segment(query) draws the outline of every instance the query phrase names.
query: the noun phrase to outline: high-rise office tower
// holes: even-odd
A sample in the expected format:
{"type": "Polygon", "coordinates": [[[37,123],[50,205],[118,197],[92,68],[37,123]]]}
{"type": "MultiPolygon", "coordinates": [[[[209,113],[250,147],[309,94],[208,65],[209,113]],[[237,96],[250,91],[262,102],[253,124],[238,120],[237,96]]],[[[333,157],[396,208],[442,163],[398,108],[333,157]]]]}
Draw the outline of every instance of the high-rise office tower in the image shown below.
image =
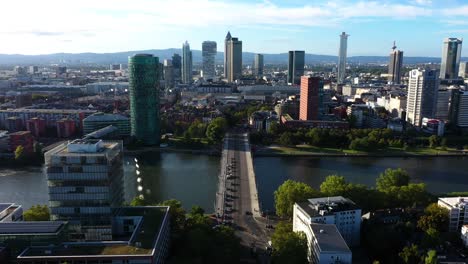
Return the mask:
{"type": "Polygon", "coordinates": [[[178,54],[174,54],[172,57],[172,63],[174,71],[174,82],[176,83],[180,83],[182,74],[181,72],[182,64],[182,59],[180,55],[178,54]]]}
{"type": "Polygon", "coordinates": [[[323,78],[318,77],[301,76],[300,103],[300,107],[299,120],[318,120],[323,112],[323,78]]]}
{"type": "Polygon", "coordinates": [[[468,62],[461,62],[459,66],[459,72],[458,76],[464,78],[468,78],[468,62]]]}
{"type": "Polygon", "coordinates": [[[238,79],[242,77],[242,41],[235,37],[231,37],[229,31],[226,40],[226,45],[225,47],[227,54],[225,57],[226,61],[225,62],[227,71],[227,78],[228,82],[233,82],[238,79]],[[229,41],[228,39],[229,36],[229,41]]]}
{"type": "Polygon", "coordinates": [[[264,56],[261,54],[255,54],[254,61],[253,70],[253,74],[257,77],[261,77],[263,76],[264,60],[264,56]]]}
{"type": "Polygon", "coordinates": [[[131,123],[131,135],[142,142],[147,145],[154,145],[159,144],[160,138],[159,98],[159,83],[160,77],[158,76],[159,58],[149,54],[137,54],[129,58],[129,63],[128,67],[129,75],[129,92],[131,123]]]}
{"type": "Polygon", "coordinates": [[[346,70],[347,49],[347,40],[349,36],[344,31],[340,36],[340,43],[338,61],[338,75],[337,82],[340,84],[344,83],[346,70]]]}
{"type": "Polygon", "coordinates": [[[301,76],[305,75],[304,74],[305,56],[305,51],[289,51],[288,62],[288,73],[287,80],[288,84],[294,84],[299,85],[301,81],[301,76]]]}
{"type": "Polygon", "coordinates": [[[217,52],[217,43],[214,41],[204,41],[202,44],[202,60],[203,64],[202,68],[203,72],[203,76],[202,77],[206,80],[212,79],[216,76],[215,67],[215,59],[217,52]]]}
{"type": "Polygon", "coordinates": [[[459,89],[452,91],[451,105],[450,103],[450,106],[449,119],[452,124],[454,124],[459,127],[464,128],[468,128],[468,91],[463,91],[459,89]]]}
{"type": "Polygon", "coordinates": [[[439,85],[438,71],[430,69],[415,69],[410,71],[407,98],[406,117],[407,121],[417,127],[421,126],[423,117],[433,118],[435,114],[437,101],[437,96],[439,85]]]}
{"type": "Polygon", "coordinates": [[[190,84],[191,83],[193,79],[192,64],[192,52],[191,52],[189,43],[187,41],[183,44],[182,53],[182,83],[186,84],[190,84]]]}
{"type": "Polygon", "coordinates": [[[77,241],[92,240],[112,240],[112,209],[121,206],[124,200],[123,185],[123,150],[121,142],[105,142],[93,139],[78,139],[70,142],[61,144],[45,153],[45,169],[48,183],[49,203],[51,214],[51,220],[68,221],[70,226],[70,238],[77,241]]]}
{"type": "Polygon", "coordinates": [[[458,77],[460,60],[461,55],[462,43],[462,39],[452,38],[446,38],[444,40],[442,54],[442,58],[440,72],[440,79],[455,79],[458,77]]]}
{"type": "Polygon", "coordinates": [[[228,72],[228,40],[229,42],[232,38],[232,37],[229,31],[228,32],[225,38],[224,49],[224,78],[227,78],[228,72]]]}
{"type": "Polygon", "coordinates": [[[394,43],[392,49],[390,53],[390,58],[388,68],[388,82],[394,84],[400,84],[401,80],[401,71],[403,63],[403,51],[397,50],[397,48],[394,41],[394,43]]]}
{"type": "Polygon", "coordinates": [[[174,70],[172,62],[172,60],[170,60],[166,59],[165,61],[164,59],[164,67],[163,65],[164,73],[165,86],[166,88],[170,88],[174,87],[174,70]]]}

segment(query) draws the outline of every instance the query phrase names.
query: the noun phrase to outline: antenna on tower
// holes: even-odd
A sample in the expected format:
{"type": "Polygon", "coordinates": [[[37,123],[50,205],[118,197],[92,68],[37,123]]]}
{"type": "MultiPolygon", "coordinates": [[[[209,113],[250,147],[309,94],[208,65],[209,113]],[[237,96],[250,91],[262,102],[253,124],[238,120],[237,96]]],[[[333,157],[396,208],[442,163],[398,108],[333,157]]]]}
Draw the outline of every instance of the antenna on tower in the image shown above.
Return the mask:
{"type": "Polygon", "coordinates": [[[393,41],[392,51],[393,49],[394,51],[397,47],[396,46],[396,41],[393,41]]]}

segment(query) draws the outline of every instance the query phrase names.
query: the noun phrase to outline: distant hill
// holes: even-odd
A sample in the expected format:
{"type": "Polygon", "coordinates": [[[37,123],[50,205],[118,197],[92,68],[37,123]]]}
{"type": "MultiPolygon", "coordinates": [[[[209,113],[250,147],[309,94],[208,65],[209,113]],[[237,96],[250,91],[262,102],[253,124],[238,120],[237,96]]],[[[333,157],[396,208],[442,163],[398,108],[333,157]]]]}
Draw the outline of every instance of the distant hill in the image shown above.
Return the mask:
{"type": "MultiPolygon", "coordinates": [[[[57,63],[60,64],[76,64],[80,63],[95,64],[127,63],[129,56],[139,53],[149,53],[159,57],[161,61],[165,59],[170,59],[175,52],[181,55],[181,49],[161,49],[159,50],[149,50],[133,51],[110,53],[61,53],[42,55],[26,55],[14,54],[10,55],[4,54],[0,54],[0,65],[28,65],[35,64],[40,65],[57,63]]],[[[353,56],[348,58],[348,62],[355,63],[369,63],[384,64],[388,63],[388,56],[353,56]]],[[[327,63],[337,63],[337,56],[310,54],[306,54],[305,60],[306,64],[327,63]]],[[[280,53],[278,54],[264,54],[264,60],[265,64],[285,64],[288,60],[288,53],[280,53]]],[[[404,64],[433,63],[440,63],[440,58],[432,57],[404,57],[404,64]]],[[[247,52],[243,52],[243,61],[245,65],[253,62],[255,53],[247,52]]],[[[193,60],[195,64],[201,63],[202,59],[202,53],[198,50],[192,50],[193,54],[193,60]]],[[[216,58],[217,63],[223,63],[223,52],[218,52],[216,58]]],[[[468,58],[462,58],[462,60],[468,60],[468,58]]]]}

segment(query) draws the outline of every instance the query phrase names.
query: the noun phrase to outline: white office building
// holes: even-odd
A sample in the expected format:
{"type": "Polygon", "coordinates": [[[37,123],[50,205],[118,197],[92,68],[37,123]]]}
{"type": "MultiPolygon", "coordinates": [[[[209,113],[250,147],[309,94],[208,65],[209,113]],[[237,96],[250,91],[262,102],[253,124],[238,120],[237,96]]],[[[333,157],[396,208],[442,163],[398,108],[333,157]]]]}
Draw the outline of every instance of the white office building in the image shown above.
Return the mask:
{"type": "Polygon", "coordinates": [[[449,210],[449,229],[448,227],[449,232],[459,232],[462,226],[468,224],[468,197],[444,197],[438,199],[438,205],[445,208],[449,210]]]}
{"type": "Polygon", "coordinates": [[[293,214],[293,231],[303,231],[307,234],[310,224],[316,223],[323,224],[334,224],[336,226],[348,245],[351,246],[359,245],[360,241],[361,211],[354,202],[341,196],[334,197],[329,197],[310,199],[306,202],[295,204],[293,214]]]}
{"type": "Polygon", "coordinates": [[[310,224],[308,226],[310,235],[310,239],[308,242],[310,246],[309,259],[309,263],[320,264],[334,264],[338,263],[343,264],[352,264],[352,253],[348,246],[335,225],[331,224],[310,224]]]}
{"type": "Polygon", "coordinates": [[[428,69],[415,69],[410,72],[409,78],[406,113],[407,111],[407,121],[417,127],[421,126],[423,117],[432,118],[434,117],[437,103],[437,95],[439,84],[438,72],[436,70],[428,69]]]}

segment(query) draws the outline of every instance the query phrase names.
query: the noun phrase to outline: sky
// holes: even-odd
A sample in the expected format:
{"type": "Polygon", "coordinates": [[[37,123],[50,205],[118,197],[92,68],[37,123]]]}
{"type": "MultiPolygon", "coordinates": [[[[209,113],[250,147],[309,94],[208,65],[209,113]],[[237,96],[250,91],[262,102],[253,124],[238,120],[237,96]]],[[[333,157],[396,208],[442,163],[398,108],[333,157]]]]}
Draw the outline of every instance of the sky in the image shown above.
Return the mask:
{"type": "MultiPolygon", "coordinates": [[[[373,55],[386,57],[395,40],[399,49],[403,50],[406,56],[423,56],[440,57],[443,39],[447,37],[468,38],[468,0],[391,0],[375,1],[353,0],[259,0],[220,1],[214,0],[29,0],[18,1],[7,0],[2,2],[0,21],[0,54],[43,54],[63,52],[77,53],[84,52],[101,53],[153,49],[180,48],[186,39],[193,49],[200,50],[203,40],[215,40],[218,44],[218,51],[222,51],[224,38],[228,30],[236,37],[243,41],[243,51],[262,53],[283,53],[289,50],[304,50],[308,53],[328,55],[337,55],[340,33],[344,31],[350,35],[348,42],[348,56],[373,55]]],[[[462,50],[462,56],[468,56],[468,47],[462,50]]]]}

